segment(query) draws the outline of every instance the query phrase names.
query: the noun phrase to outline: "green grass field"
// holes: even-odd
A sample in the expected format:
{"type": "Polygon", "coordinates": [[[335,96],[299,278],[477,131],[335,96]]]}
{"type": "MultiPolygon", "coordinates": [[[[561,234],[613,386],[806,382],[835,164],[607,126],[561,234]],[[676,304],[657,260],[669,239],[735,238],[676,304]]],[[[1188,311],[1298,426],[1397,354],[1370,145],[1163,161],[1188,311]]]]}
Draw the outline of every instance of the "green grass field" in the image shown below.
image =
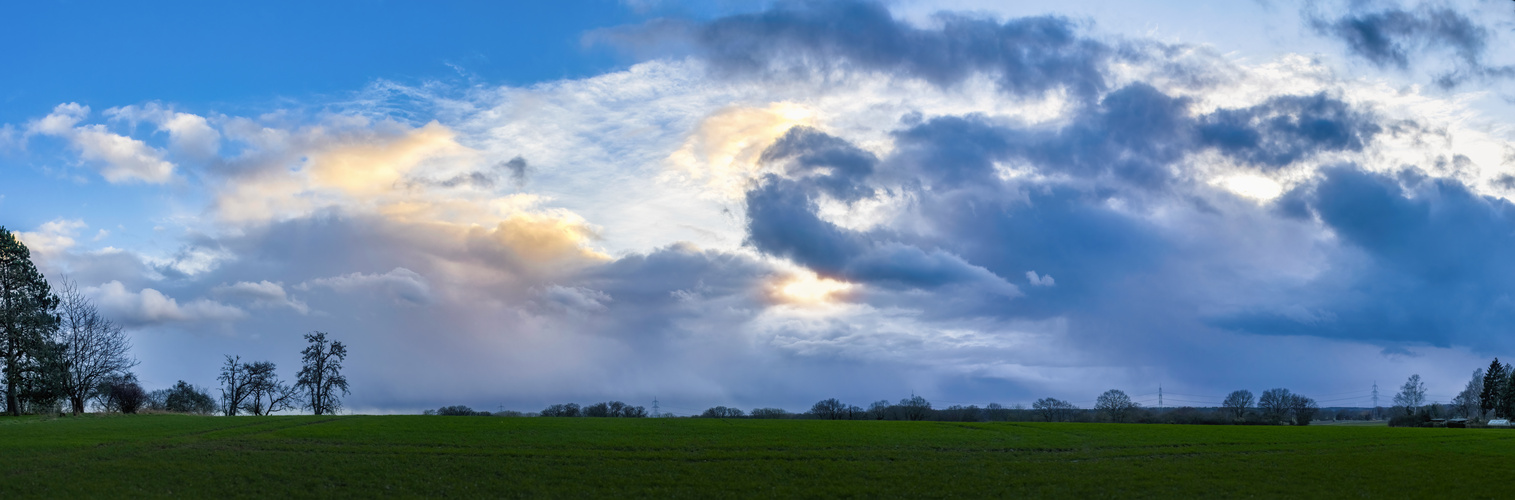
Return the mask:
{"type": "Polygon", "coordinates": [[[440,495],[469,497],[712,496],[1004,497],[1009,495],[1131,497],[1508,497],[1515,457],[1515,431],[1368,427],[1280,427],[772,420],[520,418],[394,416],[207,417],[144,415],[45,419],[0,417],[0,497],[85,496],[393,496],[440,495]]]}

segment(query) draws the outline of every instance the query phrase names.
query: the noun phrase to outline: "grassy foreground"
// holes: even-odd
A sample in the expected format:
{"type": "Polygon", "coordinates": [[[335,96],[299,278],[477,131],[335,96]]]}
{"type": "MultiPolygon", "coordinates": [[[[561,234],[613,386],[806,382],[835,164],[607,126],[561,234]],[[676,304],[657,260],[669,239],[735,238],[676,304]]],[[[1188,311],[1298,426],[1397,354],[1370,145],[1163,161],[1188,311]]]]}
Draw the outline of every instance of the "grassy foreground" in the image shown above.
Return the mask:
{"type": "Polygon", "coordinates": [[[1509,495],[1515,431],[1368,427],[1230,427],[1145,425],[666,419],[585,419],[393,416],[208,417],[147,415],[49,419],[0,417],[0,498],[70,496],[461,496],[466,497],[723,496],[953,496],[1284,497],[1397,496],[1493,497],[1509,495]]]}

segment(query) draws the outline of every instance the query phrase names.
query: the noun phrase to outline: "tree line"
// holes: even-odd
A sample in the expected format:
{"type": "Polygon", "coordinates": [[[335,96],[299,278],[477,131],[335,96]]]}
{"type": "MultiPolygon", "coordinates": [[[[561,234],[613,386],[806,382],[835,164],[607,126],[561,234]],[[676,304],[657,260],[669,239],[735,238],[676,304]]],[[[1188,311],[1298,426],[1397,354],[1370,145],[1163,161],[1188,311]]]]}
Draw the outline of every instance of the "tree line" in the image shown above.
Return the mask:
{"type": "Polygon", "coordinates": [[[141,410],[233,416],[243,412],[258,415],[299,408],[321,415],[341,409],[341,396],[349,394],[348,383],[340,370],[347,351],[341,342],[328,340],[322,331],[304,335],[308,345],[302,352],[302,366],[293,385],[278,379],[273,362],[240,362],[240,357],[228,356],[218,381],[222,383],[219,403],[204,389],[180,380],[173,387],[147,392],[130,370],[140,363],[130,356],[131,345],[122,327],[104,316],[71,279],[62,279],[55,290],[31,260],[29,249],[11,232],[0,226],[0,351],[1,357],[0,384],[4,385],[4,409],[11,417],[26,414],[62,414],[64,404],[73,415],[84,413],[91,402],[97,410],[131,414],[141,410]]]}
{"type": "Polygon", "coordinates": [[[1291,393],[1286,389],[1274,389],[1264,392],[1263,398],[1256,400],[1255,411],[1251,391],[1236,391],[1230,406],[1216,418],[1215,411],[1205,412],[1192,408],[1179,408],[1162,411],[1152,411],[1131,400],[1125,392],[1113,389],[1099,395],[1093,409],[1082,409],[1069,402],[1050,397],[1037,400],[1029,409],[1022,406],[1008,407],[993,402],[982,408],[976,405],[954,405],[944,408],[934,408],[928,400],[916,394],[892,404],[889,400],[876,401],[865,408],[844,403],[834,398],[818,401],[807,412],[795,414],[774,408],[760,408],[746,414],[739,409],[720,406],[709,408],[698,417],[706,418],[796,418],[834,420],[981,421],[1011,421],[1149,423],[1264,424],[1291,423],[1297,425],[1307,425],[1313,417],[1316,406],[1312,399],[1291,393]]]}

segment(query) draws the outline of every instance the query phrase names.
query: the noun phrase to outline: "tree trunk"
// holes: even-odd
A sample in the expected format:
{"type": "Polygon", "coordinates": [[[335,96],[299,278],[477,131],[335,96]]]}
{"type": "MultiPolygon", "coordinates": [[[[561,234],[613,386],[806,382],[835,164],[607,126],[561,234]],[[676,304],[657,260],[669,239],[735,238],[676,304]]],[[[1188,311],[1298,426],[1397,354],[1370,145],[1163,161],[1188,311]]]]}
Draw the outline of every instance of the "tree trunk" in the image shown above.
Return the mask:
{"type": "Polygon", "coordinates": [[[5,374],[6,382],[6,403],[8,413],[12,416],[20,416],[16,385],[19,371],[16,367],[19,356],[18,350],[15,345],[17,341],[15,337],[17,334],[12,327],[8,333],[10,338],[7,339],[6,366],[5,374]]]}

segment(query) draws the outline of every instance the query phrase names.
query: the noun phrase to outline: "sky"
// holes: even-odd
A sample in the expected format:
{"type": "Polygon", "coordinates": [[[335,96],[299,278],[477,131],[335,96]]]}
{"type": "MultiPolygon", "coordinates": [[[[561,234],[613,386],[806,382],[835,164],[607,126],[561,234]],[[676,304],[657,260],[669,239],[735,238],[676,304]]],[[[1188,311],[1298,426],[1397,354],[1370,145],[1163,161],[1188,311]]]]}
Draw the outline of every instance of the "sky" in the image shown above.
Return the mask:
{"type": "Polygon", "coordinates": [[[0,225],[18,233],[50,281],[72,280],[129,333],[148,390],[184,381],[212,388],[225,355],[275,362],[293,380],[305,332],[322,331],[348,345],[349,412],[402,413],[448,405],[533,411],[554,403],[618,400],[686,415],[714,406],[804,408],[832,396],[857,405],[922,395],[939,407],[1059,398],[1084,407],[1112,387],[1149,406],[1215,405],[1231,390],[1285,387],[1330,406],[1369,406],[1375,382],[1383,405],[1412,373],[1424,377],[1432,401],[1448,402],[1478,368],[1515,351],[1515,144],[1515,2],[1263,1],[1240,2],[734,1],[399,2],[358,0],[251,4],[32,2],[0,21],[0,61],[0,225]]]}

